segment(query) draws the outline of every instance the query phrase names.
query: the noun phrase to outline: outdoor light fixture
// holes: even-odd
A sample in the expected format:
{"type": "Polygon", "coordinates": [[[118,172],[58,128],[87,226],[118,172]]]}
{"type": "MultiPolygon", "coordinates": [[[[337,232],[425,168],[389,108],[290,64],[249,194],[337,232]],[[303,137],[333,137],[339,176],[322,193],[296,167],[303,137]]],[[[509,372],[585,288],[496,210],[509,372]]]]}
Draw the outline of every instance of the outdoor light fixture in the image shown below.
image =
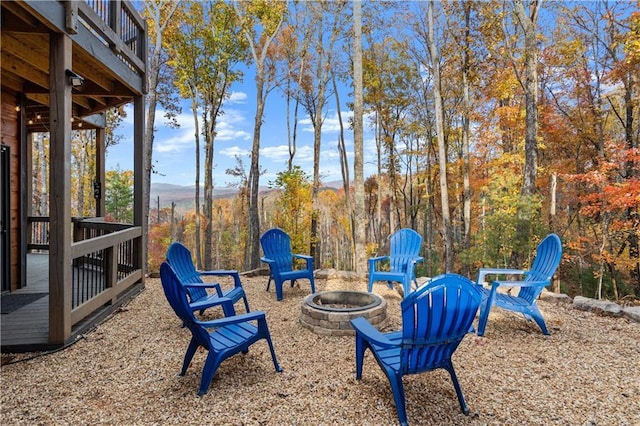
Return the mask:
{"type": "Polygon", "coordinates": [[[84,81],[83,77],[68,69],[67,68],[66,73],[66,74],[69,79],[69,84],[70,82],[71,86],[75,88],[83,86],[84,82],[84,81]]]}
{"type": "Polygon", "coordinates": [[[18,112],[20,112],[21,108],[20,105],[16,105],[15,107],[15,111],[18,112]]]}

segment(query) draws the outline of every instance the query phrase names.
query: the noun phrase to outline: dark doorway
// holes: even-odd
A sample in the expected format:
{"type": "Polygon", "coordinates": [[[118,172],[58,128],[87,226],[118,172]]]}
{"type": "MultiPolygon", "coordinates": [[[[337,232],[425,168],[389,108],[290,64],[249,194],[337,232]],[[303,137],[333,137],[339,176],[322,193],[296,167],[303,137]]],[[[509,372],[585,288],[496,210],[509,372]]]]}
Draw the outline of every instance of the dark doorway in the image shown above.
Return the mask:
{"type": "Polygon", "coordinates": [[[1,291],[4,292],[10,290],[10,272],[11,268],[10,255],[10,234],[9,230],[10,226],[10,175],[9,171],[10,161],[10,154],[9,147],[4,145],[0,145],[0,271],[1,291]]]}

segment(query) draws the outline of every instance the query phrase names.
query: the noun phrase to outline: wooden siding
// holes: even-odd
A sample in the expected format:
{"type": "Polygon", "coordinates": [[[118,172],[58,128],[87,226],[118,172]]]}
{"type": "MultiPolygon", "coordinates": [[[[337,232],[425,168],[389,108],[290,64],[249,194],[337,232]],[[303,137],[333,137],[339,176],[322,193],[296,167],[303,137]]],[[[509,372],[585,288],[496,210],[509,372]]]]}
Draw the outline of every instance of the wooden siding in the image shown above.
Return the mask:
{"type": "Polygon", "coordinates": [[[10,242],[10,255],[11,281],[10,290],[16,290],[22,286],[20,249],[21,233],[20,235],[21,225],[20,221],[21,215],[20,202],[21,198],[20,193],[21,188],[20,173],[20,159],[21,151],[19,125],[19,114],[15,109],[17,102],[16,97],[2,91],[1,97],[2,101],[1,112],[1,143],[10,148],[10,224],[9,228],[10,242]]]}

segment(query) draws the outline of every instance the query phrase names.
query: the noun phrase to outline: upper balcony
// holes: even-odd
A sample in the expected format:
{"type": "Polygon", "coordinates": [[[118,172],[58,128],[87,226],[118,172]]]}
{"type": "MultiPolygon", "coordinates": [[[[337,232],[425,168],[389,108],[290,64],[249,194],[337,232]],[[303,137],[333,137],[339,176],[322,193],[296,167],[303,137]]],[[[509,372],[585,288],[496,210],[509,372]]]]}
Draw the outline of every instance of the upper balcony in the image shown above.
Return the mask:
{"type": "Polygon", "coordinates": [[[73,66],[71,72],[80,77],[72,91],[74,127],[92,128],[92,115],[132,101],[132,96],[146,93],[147,34],[145,22],[130,2],[97,0],[77,1],[36,1],[2,2],[2,84],[6,90],[24,94],[28,131],[48,131],[50,81],[49,77],[50,61],[50,33],[55,32],[66,32],[73,41],[73,66]]]}

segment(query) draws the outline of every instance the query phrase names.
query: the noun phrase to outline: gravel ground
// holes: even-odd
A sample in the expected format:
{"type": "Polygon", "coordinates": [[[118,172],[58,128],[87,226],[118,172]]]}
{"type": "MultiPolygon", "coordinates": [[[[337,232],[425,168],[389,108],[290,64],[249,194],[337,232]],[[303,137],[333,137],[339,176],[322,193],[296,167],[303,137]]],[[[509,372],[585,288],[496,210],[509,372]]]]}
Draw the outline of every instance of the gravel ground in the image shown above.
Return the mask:
{"type": "MultiPolygon", "coordinates": [[[[24,354],[1,368],[1,424],[6,425],[121,424],[312,425],[356,424],[361,425],[396,425],[397,416],[389,383],[370,353],[366,353],[363,380],[355,380],[354,337],[319,336],[298,324],[300,305],[310,288],[304,281],[299,288],[285,286],[283,302],[277,302],[273,290],[265,292],[266,277],[243,277],[252,310],[265,310],[282,373],[275,373],[265,341],[254,344],[247,355],[239,354],[221,363],[207,395],[198,398],[197,394],[205,353],[199,350],[184,378],[177,375],[191,334],[181,325],[166,302],[158,279],[147,279],[146,290],[117,313],[67,349],[48,355],[24,354]]],[[[436,425],[640,425],[640,325],[621,318],[602,317],[543,300],[539,302],[552,335],[544,337],[536,325],[511,312],[493,310],[484,337],[468,334],[452,359],[472,415],[462,415],[449,375],[443,370],[404,377],[408,419],[411,424],[436,425]]],[[[388,301],[388,317],[382,328],[383,332],[400,328],[399,294],[380,283],[373,289],[388,301]]],[[[366,283],[317,279],[317,291],[341,289],[366,290],[366,283]]]]}

